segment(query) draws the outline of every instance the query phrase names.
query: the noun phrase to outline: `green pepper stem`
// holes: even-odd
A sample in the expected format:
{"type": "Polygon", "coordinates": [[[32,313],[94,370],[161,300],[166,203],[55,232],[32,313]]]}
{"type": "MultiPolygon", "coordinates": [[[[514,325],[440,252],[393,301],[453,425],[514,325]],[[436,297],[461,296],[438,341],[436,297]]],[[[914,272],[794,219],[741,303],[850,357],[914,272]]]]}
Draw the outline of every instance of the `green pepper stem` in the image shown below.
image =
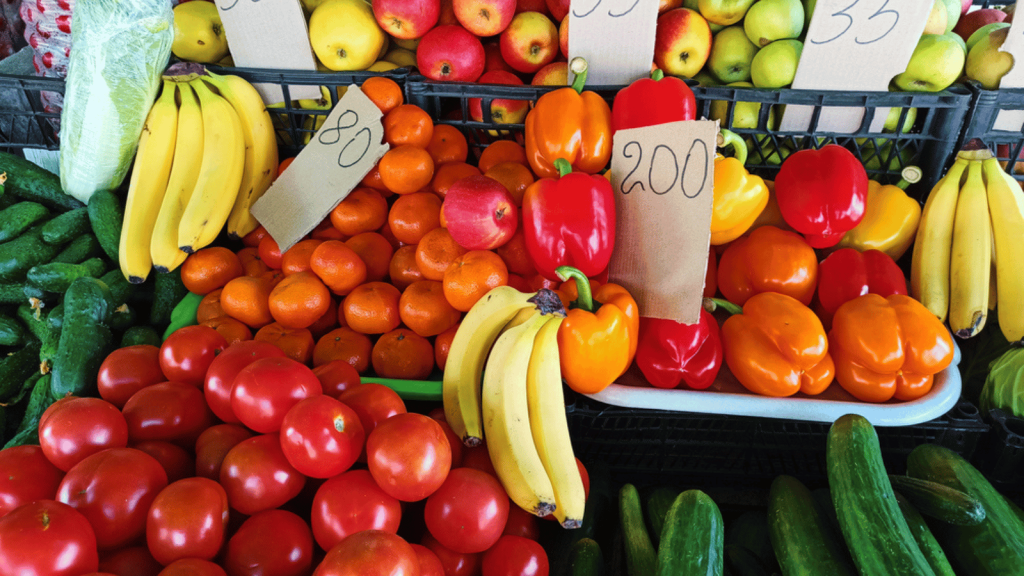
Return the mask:
{"type": "Polygon", "coordinates": [[[652,71],[650,76],[652,80],[659,81],[664,78],[664,72],[660,68],[656,68],[656,69],[652,71]]]}
{"type": "Polygon", "coordinates": [[[742,307],[723,299],[713,298],[704,298],[703,303],[704,309],[711,313],[715,312],[719,307],[732,315],[738,314],[742,314],[742,307]]]}
{"type": "Polygon", "coordinates": [[[555,272],[559,279],[563,281],[574,280],[576,284],[578,296],[576,302],[578,308],[588,312],[594,312],[594,306],[590,280],[579,270],[570,266],[561,266],[556,268],[555,272]]]}
{"type": "Polygon", "coordinates": [[[586,60],[581,57],[575,57],[570,63],[570,70],[575,74],[575,78],[571,86],[578,93],[582,93],[588,74],[588,65],[586,60]]]}
{"type": "Polygon", "coordinates": [[[559,177],[563,177],[572,172],[572,165],[565,158],[559,158],[554,161],[554,166],[559,172],[559,177]]]}
{"type": "Polygon", "coordinates": [[[745,142],[740,136],[729,130],[721,129],[717,143],[719,148],[727,148],[731,146],[733,149],[735,158],[742,164],[745,165],[748,155],[748,150],[745,142]]]}

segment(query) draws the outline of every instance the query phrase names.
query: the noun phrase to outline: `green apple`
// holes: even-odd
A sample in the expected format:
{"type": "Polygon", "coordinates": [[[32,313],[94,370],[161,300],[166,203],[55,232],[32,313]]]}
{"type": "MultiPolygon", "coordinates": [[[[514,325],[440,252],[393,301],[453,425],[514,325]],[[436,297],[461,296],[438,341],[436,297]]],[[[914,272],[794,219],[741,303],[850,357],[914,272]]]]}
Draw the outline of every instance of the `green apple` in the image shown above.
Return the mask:
{"type": "Polygon", "coordinates": [[[699,0],[684,0],[682,8],[683,7],[697,11],[699,11],[699,0]]]}
{"type": "Polygon", "coordinates": [[[998,89],[1003,76],[1008,73],[1015,63],[1012,54],[999,51],[1009,33],[1009,28],[1003,28],[991,32],[972,47],[966,61],[966,76],[978,82],[988,90],[998,89]]]}
{"type": "MultiPolygon", "coordinates": [[[[883,127],[883,131],[892,133],[897,132],[897,127],[903,108],[894,107],[890,109],[883,127]]],[[[902,126],[899,131],[903,133],[908,133],[916,121],[918,111],[916,107],[912,107],[907,110],[906,117],[902,126]]]]}
{"type": "Polygon", "coordinates": [[[808,30],[809,26],[816,4],[817,0],[803,0],[803,4],[805,16],[804,33],[808,30]]]}
{"type": "Polygon", "coordinates": [[[942,0],[946,9],[947,17],[946,28],[943,33],[951,32],[958,22],[961,16],[962,8],[962,4],[961,0],[942,0]]]}
{"type": "Polygon", "coordinates": [[[944,0],[933,0],[933,5],[928,17],[923,33],[926,34],[944,34],[946,29],[946,25],[948,21],[948,13],[945,6],[944,0]]]}
{"type": "Polygon", "coordinates": [[[728,26],[736,23],[743,19],[748,10],[755,0],[698,0],[698,9],[701,14],[708,22],[728,26]]]}
{"type": "Polygon", "coordinates": [[[988,36],[991,32],[1005,28],[1009,28],[1011,24],[1004,22],[1000,22],[996,23],[991,23],[984,26],[975,31],[967,40],[965,44],[968,53],[979,41],[988,36]]]}
{"type": "MultiPolygon", "coordinates": [[[[710,106],[710,119],[720,121],[723,128],[736,129],[758,129],[758,121],[761,110],[761,104],[754,102],[736,102],[733,111],[732,124],[727,124],[727,118],[729,102],[725,101],[713,101],[710,106]]],[[[750,82],[735,82],[727,85],[728,87],[743,88],[754,88],[750,82]]],[[[774,124],[774,110],[769,110],[767,122],[767,127],[771,128],[774,124]]]]}
{"type": "Polygon", "coordinates": [[[944,90],[959,78],[964,69],[966,57],[961,46],[949,33],[939,35],[925,34],[918,43],[904,72],[894,78],[895,83],[902,91],[935,92],[944,90]]]}
{"type": "Polygon", "coordinates": [[[710,56],[707,65],[713,74],[721,81],[725,83],[749,81],[751,77],[750,71],[751,63],[758,50],[757,46],[749,41],[742,26],[734,25],[722,30],[714,37],[710,56]]]}
{"type": "Polygon", "coordinates": [[[721,85],[721,81],[712,73],[705,68],[692,78],[699,83],[700,86],[717,86],[721,85]]]}
{"type": "Polygon", "coordinates": [[[760,0],[749,9],[744,20],[744,29],[751,42],[760,47],[764,47],[777,40],[798,38],[802,34],[804,23],[804,7],[800,0],[760,0]]]}
{"type": "Polygon", "coordinates": [[[727,27],[725,25],[717,24],[718,23],[709,22],[709,28],[713,34],[715,34],[727,27]]]}
{"type": "Polygon", "coordinates": [[[912,164],[914,156],[913,150],[906,148],[901,149],[898,154],[893,154],[891,158],[893,142],[891,140],[879,139],[861,146],[861,153],[865,170],[883,170],[887,172],[893,172],[912,164]]]}
{"type": "Polygon", "coordinates": [[[758,137],[756,141],[752,138],[745,138],[748,149],[748,158],[750,158],[750,163],[763,163],[774,166],[778,166],[794,151],[789,147],[784,145],[779,148],[775,145],[770,137],[765,136],[763,137],[758,137]]]}
{"type": "Polygon", "coordinates": [[[753,59],[751,67],[751,76],[753,84],[760,88],[781,88],[792,84],[803,48],[803,44],[799,40],[787,39],[773,42],[762,48],[753,59]]]}

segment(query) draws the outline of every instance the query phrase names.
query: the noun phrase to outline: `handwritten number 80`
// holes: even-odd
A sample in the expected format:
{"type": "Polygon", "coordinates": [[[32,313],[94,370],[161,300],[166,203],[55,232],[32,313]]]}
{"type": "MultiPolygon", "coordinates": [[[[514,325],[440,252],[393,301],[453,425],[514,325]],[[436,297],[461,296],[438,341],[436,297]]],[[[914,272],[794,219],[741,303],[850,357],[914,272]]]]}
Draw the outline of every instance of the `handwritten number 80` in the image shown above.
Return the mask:
{"type": "Polygon", "coordinates": [[[707,183],[707,163],[709,155],[707,144],[700,140],[695,140],[690,147],[681,170],[678,158],[675,153],[670,147],[663,145],[657,145],[651,155],[651,159],[645,186],[644,180],[638,179],[632,182],[627,189],[627,184],[640,167],[643,156],[643,151],[641,145],[635,141],[628,142],[623,151],[623,157],[628,158],[636,157],[636,164],[623,180],[620,185],[620,192],[624,194],[630,194],[635,187],[639,186],[641,191],[646,191],[648,187],[657,195],[665,195],[675,187],[677,180],[684,196],[692,199],[698,197],[703,191],[707,183]],[[660,163],[665,164],[670,157],[672,162],[670,168],[663,168],[658,172],[670,172],[672,176],[670,184],[663,190],[656,190],[654,184],[654,177],[655,171],[659,165],[659,158],[665,159],[660,163]],[[687,191],[686,175],[690,172],[691,160],[700,172],[701,176],[696,191],[687,191]]]}
{"type": "MultiPolygon", "coordinates": [[[[343,168],[348,168],[358,163],[365,155],[369,149],[371,138],[371,133],[369,127],[363,127],[354,134],[345,144],[339,152],[338,165],[343,168]],[[365,140],[362,150],[354,160],[346,163],[343,159],[350,146],[360,139],[365,140]]],[[[318,136],[319,143],[330,146],[342,142],[342,132],[356,126],[359,122],[359,115],[354,110],[347,110],[338,116],[335,127],[321,130],[318,136]],[[345,117],[351,117],[351,123],[343,124],[345,117]]]]}
{"type": "MultiPolygon", "coordinates": [[[[867,18],[869,21],[879,17],[891,16],[891,25],[886,31],[876,38],[869,40],[862,40],[859,36],[853,40],[860,45],[867,45],[878,41],[884,38],[894,30],[899,20],[900,14],[895,10],[886,8],[890,0],[884,0],[881,6],[874,14],[867,18]]],[[[852,27],[854,23],[854,17],[847,13],[858,4],[860,0],[854,0],[849,6],[830,15],[834,17],[843,17],[847,19],[847,26],[840,33],[833,37],[825,40],[809,40],[814,44],[826,44],[834,41],[845,35],[852,27]]]]}

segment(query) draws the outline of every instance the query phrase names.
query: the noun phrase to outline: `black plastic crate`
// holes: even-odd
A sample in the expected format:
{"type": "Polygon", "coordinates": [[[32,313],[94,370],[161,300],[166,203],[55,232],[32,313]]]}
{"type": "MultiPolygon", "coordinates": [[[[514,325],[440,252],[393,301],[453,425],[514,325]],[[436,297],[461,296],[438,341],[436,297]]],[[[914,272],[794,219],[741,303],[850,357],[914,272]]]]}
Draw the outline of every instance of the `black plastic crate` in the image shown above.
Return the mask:
{"type": "Polygon", "coordinates": [[[64,93],[64,83],[62,79],[0,74],[0,150],[9,152],[29,148],[55,150],[59,148],[58,134],[59,113],[45,111],[40,96],[41,91],[64,93]]]}
{"type": "Polygon", "coordinates": [[[1024,477],[1024,419],[1015,417],[999,409],[992,409],[986,418],[991,423],[991,430],[982,440],[977,449],[973,463],[999,491],[1024,497],[1024,486],[1021,481],[1024,477]]]}
{"type": "Polygon", "coordinates": [[[975,82],[970,82],[969,87],[972,93],[972,104],[964,125],[960,146],[973,139],[979,139],[997,154],[1000,160],[1006,162],[1006,171],[1014,176],[1017,180],[1024,181],[1024,125],[1015,130],[1001,130],[996,127],[1001,111],[1021,111],[1024,116],[1024,89],[985,90],[975,82]],[[1012,158],[1018,158],[1016,163],[1008,162],[1012,158]]]}

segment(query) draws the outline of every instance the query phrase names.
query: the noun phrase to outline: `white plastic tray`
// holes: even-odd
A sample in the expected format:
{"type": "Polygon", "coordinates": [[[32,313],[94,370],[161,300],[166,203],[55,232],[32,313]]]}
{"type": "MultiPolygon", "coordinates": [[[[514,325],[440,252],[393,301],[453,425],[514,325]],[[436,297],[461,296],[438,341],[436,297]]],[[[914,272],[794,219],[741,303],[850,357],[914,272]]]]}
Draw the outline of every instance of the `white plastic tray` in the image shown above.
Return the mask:
{"type": "Polygon", "coordinates": [[[863,416],[876,426],[908,426],[930,421],[948,412],[959,400],[962,384],[958,366],[961,356],[959,348],[954,344],[954,360],[948,368],[935,376],[932,391],[917,400],[904,402],[894,400],[879,404],[858,401],[834,381],[825,392],[817,396],[810,396],[799,393],[791,397],[783,398],[761,396],[750,392],[739,383],[724,364],[715,383],[706,390],[690,390],[683,384],[678,389],[658,389],[647,384],[639,370],[634,367],[616,383],[589,397],[604,403],[622,407],[813,421],[831,423],[844,414],[856,413],[863,416]]]}

